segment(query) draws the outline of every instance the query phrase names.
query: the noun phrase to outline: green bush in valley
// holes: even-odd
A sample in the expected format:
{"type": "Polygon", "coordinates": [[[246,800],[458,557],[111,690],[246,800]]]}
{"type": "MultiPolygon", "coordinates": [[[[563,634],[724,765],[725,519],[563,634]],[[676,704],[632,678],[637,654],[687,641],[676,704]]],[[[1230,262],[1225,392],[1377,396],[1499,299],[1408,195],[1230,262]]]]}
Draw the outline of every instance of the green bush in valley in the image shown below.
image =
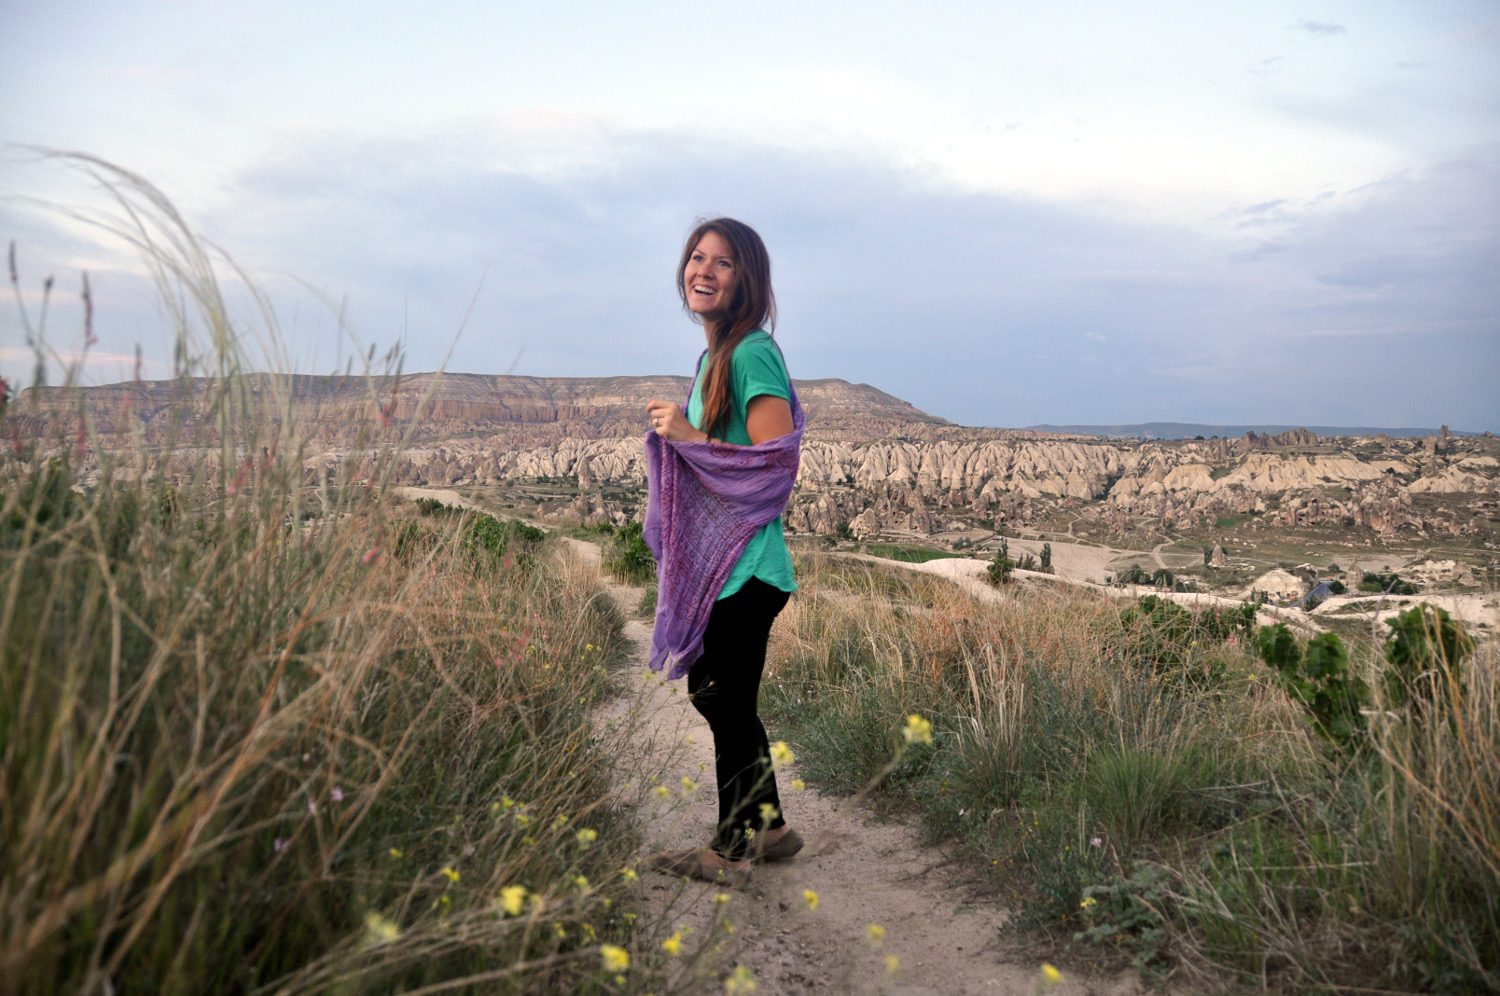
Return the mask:
{"type": "Polygon", "coordinates": [[[1383,680],[1388,701],[1396,706],[1409,705],[1418,712],[1439,700],[1447,683],[1460,684],[1462,660],[1474,649],[1473,641],[1445,610],[1424,603],[1407,610],[1385,624],[1391,629],[1383,649],[1389,666],[1383,680]]]}
{"type": "Polygon", "coordinates": [[[656,578],[656,563],[643,538],[643,528],[641,522],[629,522],[615,531],[605,549],[603,556],[603,567],[620,582],[631,584],[644,584],[656,578]]]}
{"type": "Polygon", "coordinates": [[[1210,652],[1231,639],[1248,639],[1254,628],[1254,606],[1247,604],[1228,610],[1215,607],[1195,612],[1162,597],[1148,594],[1119,614],[1124,634],[1122,650],[1127,659],[1161,676],[1176,675],[1195,685],[1214,684],[1220,676],[1221,665],[1217,654],[1210,652]]]}
{"type": "Polygon", "coordinates": [[[466,547],[476,559],[522,570],[530,569],[535,563],[535,549],[546,536],[543,531],[516,520],[502,521],[485,513],[476,513],[470,522],[465,537],[466,547]]]}
{"type": "Polygon", "coordinates": [[[1346,747],[1356,744],[1364,734],[1365,722],[1362,710],[1369,702],[1369,688],[1351,667],[1347,651],[1335,633],[1324,633],[1310,639],[1304,650],[1285,623],[1261,629],[1258,639],[1261,658],[1275,670],[1278,683],[1308,711],[1319,733],[1335,744],[1346,747]]]}
{"type": "Polygon", "coordinates": [[[1016,565],[1010,558],[1008,548],[1008,541],[1002,538],[998,549],[987,570],[987,580],[993,586],[998,587],[1009,582],[1012,578],[1013,571],[1016,565]]]}
{"type": "Polygon", "coordinates": [[[1381,593],[1395,595],[1413,595],[1418,593],[1417,586],[1394,573],[1379,573],[1365,572],[1358,586],[1359,591],[1369,593],[1381,593]]]}

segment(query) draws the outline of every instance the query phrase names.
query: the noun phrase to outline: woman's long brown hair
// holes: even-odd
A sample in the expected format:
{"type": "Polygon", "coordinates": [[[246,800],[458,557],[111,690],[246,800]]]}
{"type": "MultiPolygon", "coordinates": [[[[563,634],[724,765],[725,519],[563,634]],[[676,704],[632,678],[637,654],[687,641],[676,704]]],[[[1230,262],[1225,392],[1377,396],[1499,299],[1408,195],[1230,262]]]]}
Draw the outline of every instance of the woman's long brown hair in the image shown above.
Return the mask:
{"type": "Polygon", "coordinates": [[[729,416],[732,403],[730,379],[731,359],[734,349],[748,333],[758,328],[772,331],[775,321],[775,303],[771,280],[769,255],[761,238],[750,226],[729,217],[701,221],[688,236],[676,273],[676,287],[686,310],[688,305],[684,274],[692,254],[705,234],[713,231],[727,242],[731,251],[737,279],[734,293],[727,312],[719,321],[707,326],[709,355],[702,388],[703,412],[699,428],[712,437],[720,433],[729,416]]]}

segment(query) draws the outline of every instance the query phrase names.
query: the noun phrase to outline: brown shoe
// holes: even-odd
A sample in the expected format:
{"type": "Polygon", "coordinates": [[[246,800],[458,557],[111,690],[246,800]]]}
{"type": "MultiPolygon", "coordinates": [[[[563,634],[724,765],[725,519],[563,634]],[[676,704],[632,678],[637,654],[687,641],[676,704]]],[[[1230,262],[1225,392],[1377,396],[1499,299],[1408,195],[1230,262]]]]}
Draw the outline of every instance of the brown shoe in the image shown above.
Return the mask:
{"type": "Polygon", "coordinates": [[[748,883],[751,876],[750,868],[726,862],[713,851],[705,849],[694,849],[683,851],[666,851],[653,856],[650,860],[653,868],[671,874],[732,887],[739,887],[748,883]]]}
{"type": "Polygon", "coordinates": [[[761,847],[752,849],[752,860],[771,862],[788,859],[794,856],[803,849],[805,842],[797,831],[790,828],[774,841],[761,847]]]}

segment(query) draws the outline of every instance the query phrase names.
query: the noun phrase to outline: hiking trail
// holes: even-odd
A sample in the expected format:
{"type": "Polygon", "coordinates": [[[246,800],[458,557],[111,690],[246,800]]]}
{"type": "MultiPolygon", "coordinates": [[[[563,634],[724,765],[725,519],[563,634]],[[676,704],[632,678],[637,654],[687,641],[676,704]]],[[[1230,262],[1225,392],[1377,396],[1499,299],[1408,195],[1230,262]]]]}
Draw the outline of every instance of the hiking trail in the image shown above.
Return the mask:
{"type": "MultiPolygon", "coordinates": [[[[638,724],[639,757],[617,758],[617,789],[622,803],[636,807],[644,826],[645,844],[638,867],[647,921],[663,928],[641,940],[654,948],[677,929],[684,930],[679,957],[673,960],[669,991],[676,993],[722,993],[725,976],[741,965],[753,973],[758,993],[939,994],[1138,994],[1147,990],[1129,970],[1102,977],[1058,962],[1063,981],[1049,985],[1042,976],[1043,957],[1025,958],[998,934],[1009,914],[939,848],[924,844],[912,820],[882,818],[871,803],[790,787],[799,774],[797,762],[778,766],[778,782],[787,819],[807,841],[804,850],[792,860],[758,865],[748,886],[730,889],[649,870],[649,854],[706,845],[715,816],[712,742],[707,726],[688,702],[684,681],[667,682],[645,667],[651,623],[638,617],[641,589],[616,584],[599,576],[627,620],[624,634],[631,645],[625,694],[607,709],[601,721],[638,724]],[[884,931],[878,940],[870,936],[872,923],[884,931]],[[684,777],[698,786],[684,789],[684,777]],[[817,895],[814,909],[806,893],[817,895]]],[[[601,553],[595,543],[567,540],[576,559],[596,570],[601,553]]]]}

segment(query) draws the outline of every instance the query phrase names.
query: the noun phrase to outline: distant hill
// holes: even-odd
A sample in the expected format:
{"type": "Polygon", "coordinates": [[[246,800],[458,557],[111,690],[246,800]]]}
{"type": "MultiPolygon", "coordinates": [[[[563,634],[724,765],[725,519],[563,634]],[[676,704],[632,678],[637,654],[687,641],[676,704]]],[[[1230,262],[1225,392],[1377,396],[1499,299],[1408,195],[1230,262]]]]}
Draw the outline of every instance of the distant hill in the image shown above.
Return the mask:
{"type": "MultiPolygon", "coordinates": [[[[359,377],[245,374],[244,386],[272,412],[278,411],[280,391],[290,387],[290,409],[320,440],[351,443],[362,429],[382,420],[413,427],[413,442],[497,433],[543,441],[567,438],[608,438],[645,434],[645,403],[652,398],[685,400],[692,382],[681,376],[628,376],[581,378],[441,373],[419,373],[400,376],[359,377]]],[[[57,417],[68,420],[84,410],[95,432],[108,436],[145,430],[149,439],[166,438],[175,422],[174,403],[186,387],[198,400],[208,398],[211,381],[198,379],[186,385],[177,381],[142,381],[79,388],[29,387],[11,404],[10,417],[23,436],[41,436],[57,417]]],[[[847,438],[869,438],[950,427],[948,423],[872,386],[836,379],[794,380],[800,398],[820,433],[847,438]]]]}
{"type": "MultiPolygon", "coordinates": [[[[1217,437],[1230,438],[1244,436],[1248,431],[1263,435],[1275,435],[1296,429],[1307,429],[1320,436],[1371,437],[1381,435],[1397,438],[1421,438],[1437,434],[1440,429],[1420,427],[1366,427],[1272,424],[1206,424],[1167,422],[1151,422],[1135,424],[1109,425],[1063,425],[1045,424],[1026,426],[1027,430],[1051,434],[1168,440],[1217,437]]],[[[1478,435],[1474,433],[1454,431],[1453,435],[1478,435]]]]}

